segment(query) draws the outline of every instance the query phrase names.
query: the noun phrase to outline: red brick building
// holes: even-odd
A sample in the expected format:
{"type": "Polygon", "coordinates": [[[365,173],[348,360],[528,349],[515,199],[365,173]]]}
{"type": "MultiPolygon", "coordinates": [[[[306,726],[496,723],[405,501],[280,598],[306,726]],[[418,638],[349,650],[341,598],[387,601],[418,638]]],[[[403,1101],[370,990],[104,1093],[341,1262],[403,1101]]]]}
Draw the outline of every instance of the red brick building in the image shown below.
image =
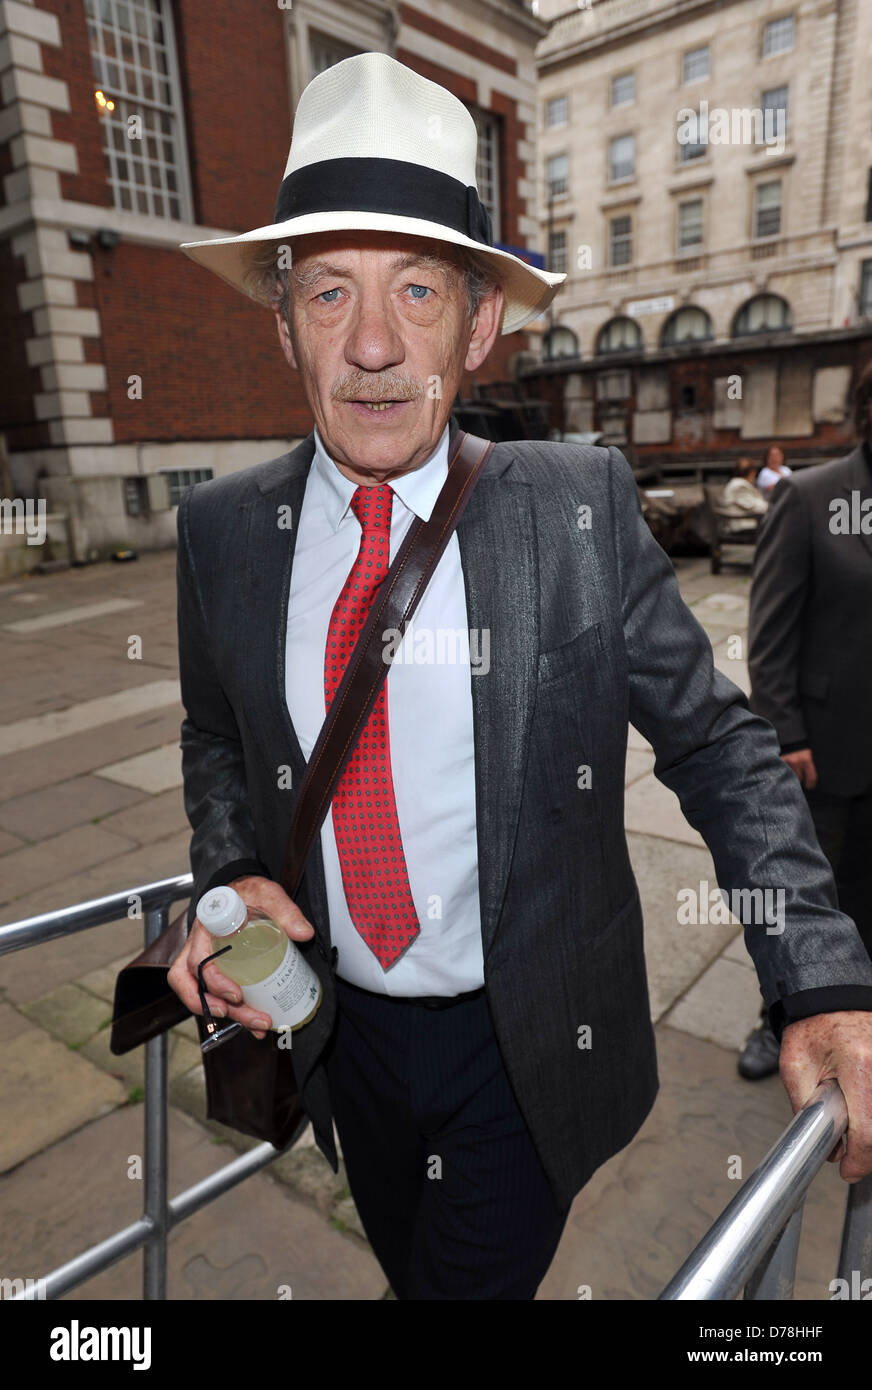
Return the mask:
{"type": "MultiPolygon", "coordinates": [[[[0,429],[7,439],[12,489],[22,497],[45,497],[50,511],[69,514],[74,558],[83,560],[124,544],[146,547],[173,543],[178,492],[189,483],[275,456],[309,432],[312,422],[297,379],[281,356],[272,316],[179,252],[179,243],[239,232],[271,221],[298,96],[314,74],[356,52],[382,50],[452,91],[469,107],[480,130],[479,190],[492,215],[498,244],[536,249],[534,47],[546,28],[520,0],[438,0],[426,8],[372,0],[286,0],[261,5],[189,0],[4,0],[0,8],[0,315],[4,344],[0,429]]],[[[530,343],[527,331],[499,341],[479,380],[506,379],[514,356],[530,343]]],[[[21,566],[39,558],[31,547],[19,557],[21,566]]]]}

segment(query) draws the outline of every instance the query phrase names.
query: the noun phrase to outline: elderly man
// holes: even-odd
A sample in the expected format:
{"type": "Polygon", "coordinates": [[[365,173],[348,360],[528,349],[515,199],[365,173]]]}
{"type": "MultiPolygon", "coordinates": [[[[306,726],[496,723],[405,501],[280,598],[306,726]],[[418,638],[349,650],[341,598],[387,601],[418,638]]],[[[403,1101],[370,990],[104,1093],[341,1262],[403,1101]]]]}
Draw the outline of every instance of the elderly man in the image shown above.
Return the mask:
{"type": "MultiPolygon", "coordinates": [[[[349,606],[360,617],[413,519],[431,515],[456,433],[448,418],[463,373],[483,364],[496,338],[542,315],[560,282],[495,247],[475,186],[475,124],[457,99],[384,55],[364,53],[318,75],[302,95],[274,223],[238,237],[190,245],[189,254],[274,309],[282,351],[302,382],[316,428],[291,454],[190,490],[179,508],[179,605],[183,765],[195,887],[188,940],[170,975],[179,996],[199,1013],[195,970],[212,946],[193,909],[201,892],[226,881],[277,920],[319,973],[325,998],[287,1053],[319,1148],[336,1168],[335,1125],[361,1221],[399,1299],[531,1299],[549,1265],[573,1198],[595,1169],[634,1136],[657,1094],[656,1062],[643,955],[641,909],[623,830],[623,779],[628,719],[652,741],[659,775],[711,847],[722,889],[782,889],[784,922],[748,920],[745,934],[775,1026],[784,1032],[782,1075],[796,1107],[824,1076],[839,1076],[852,1120],[840,1171],[850,1181],[872,1169],[872,968],[851,921],[837,910],[833,881],[795,778],[780,758],[774,731],[714,667],[709,640],[682,602],[670,564],[644,525],[632,474],[619,450],[534,443],[497,444],[422,598],[414,626],[487,637],[488,663],[394,661],[311,853],[295,902],[279,884],[295,793],[329,705],[349,606]]],[[[209,964],[209,1005],[277,1046],[268,1018],[241,1003],[239,988],[209,964]]]]}

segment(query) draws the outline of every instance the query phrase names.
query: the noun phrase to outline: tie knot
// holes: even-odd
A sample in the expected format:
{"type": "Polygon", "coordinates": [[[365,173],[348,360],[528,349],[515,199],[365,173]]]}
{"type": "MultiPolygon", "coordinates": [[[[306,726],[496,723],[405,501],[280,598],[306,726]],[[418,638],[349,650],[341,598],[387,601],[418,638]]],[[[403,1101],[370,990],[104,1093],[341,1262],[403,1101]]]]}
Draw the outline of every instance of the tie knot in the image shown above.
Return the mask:
{"type": "Polygon", "coordinates": [[[364,534],[373,530],[390,531],[393,491],[388,483],[378,485],[358,486],[351,500],[351,507],[360,522],[364,534]]]}

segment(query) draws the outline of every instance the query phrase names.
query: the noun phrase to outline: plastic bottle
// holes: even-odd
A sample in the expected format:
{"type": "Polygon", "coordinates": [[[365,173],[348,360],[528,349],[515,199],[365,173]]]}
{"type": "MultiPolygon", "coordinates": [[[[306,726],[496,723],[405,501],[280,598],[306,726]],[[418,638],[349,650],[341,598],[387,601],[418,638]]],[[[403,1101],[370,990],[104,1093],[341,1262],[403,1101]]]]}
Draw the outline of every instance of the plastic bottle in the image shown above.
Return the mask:
{"type": "Polygon", "coordinates": [[[278,925],[255,909],[249,910],[241,896],[231,886],[217,886],[202,896],[197,907],[197,917],[209,933],[216,951],[229,944],[231,948],[214,963],[220,971],[241,987],[244,1003],[270,1016],[272,1032],[297,1031],[313,1017],[321,1003],[322,991],[320,980],[294,943],[278,925]]]}

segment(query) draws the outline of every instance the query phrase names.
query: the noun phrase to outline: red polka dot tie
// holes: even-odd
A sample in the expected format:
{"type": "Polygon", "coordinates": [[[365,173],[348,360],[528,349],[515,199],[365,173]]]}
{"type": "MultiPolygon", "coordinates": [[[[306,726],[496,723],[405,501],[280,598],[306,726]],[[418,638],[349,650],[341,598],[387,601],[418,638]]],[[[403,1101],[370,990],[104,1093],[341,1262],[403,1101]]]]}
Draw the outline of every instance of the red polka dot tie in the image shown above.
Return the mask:
{"type": "MultiPolygon", "coordinates": [[[[387,685],[385,681],[335,790],[332,807],[334,829],[347,903],[353,924],[386,971],[400,957],[417,936],[420,929],[410,889],[397,815],[392,778],[387,707],[387,685]]],[[[376,590],[388,572],[393,490],[385,484],[358,487],[350,504],[362,527],[361,548],[336,602],[329,625],[325,658],[325,709],[329,707],[368,614],[376,590]]]]}

